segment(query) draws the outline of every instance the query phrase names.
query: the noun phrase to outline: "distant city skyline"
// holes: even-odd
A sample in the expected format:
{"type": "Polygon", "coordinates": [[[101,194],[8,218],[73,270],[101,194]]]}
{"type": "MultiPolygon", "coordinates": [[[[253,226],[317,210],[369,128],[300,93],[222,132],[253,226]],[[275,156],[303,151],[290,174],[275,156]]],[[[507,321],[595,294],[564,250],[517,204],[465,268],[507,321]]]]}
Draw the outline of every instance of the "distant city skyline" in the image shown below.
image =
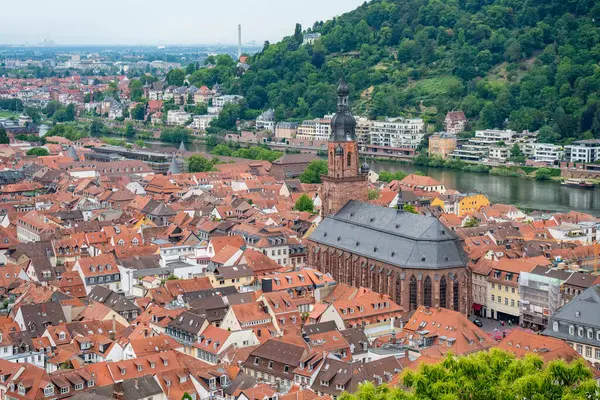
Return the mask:
{"type": "Polygon", "coordinates": [[[240,23],[243,28],[243,43],[255,42],[259,44],[265,41],[275,42],[293,33],[296,22],[301,23],[305,29],[317,21],[326,20],[352,10],[364,2],[364,0],[330,0],[326,1],[308,0],[297,2],[287,0],[255,0],[251,2],[238,0],[226,0],[210,3],[206,1],[178,0],[167,2],[148,0],[141,5],[131,0],[107,0],[101,4],[89,5],[76,0],[61,0],[54,2],[43,0],[31,0],[27,2],[9,2],[3,5],[3,22],[0,26],[0,44],[17,45],[35,45],[43,40],[52,42],[56,45],[152,45],[237,44],[237,27],[240,23]]]}

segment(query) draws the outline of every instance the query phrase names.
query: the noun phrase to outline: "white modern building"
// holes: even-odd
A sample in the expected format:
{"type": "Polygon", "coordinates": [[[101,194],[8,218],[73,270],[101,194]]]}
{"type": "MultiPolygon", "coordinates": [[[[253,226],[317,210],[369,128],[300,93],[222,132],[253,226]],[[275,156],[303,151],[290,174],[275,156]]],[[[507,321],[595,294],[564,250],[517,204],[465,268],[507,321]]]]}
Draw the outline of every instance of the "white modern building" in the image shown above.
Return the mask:
{"type": "Polygon", "coordinates": [[[524,153],[528,158],[538,162],[543,162],[552,163],[563,160],[564,156],[564,150],[563,146],[553,144],[543,143],[526,143],[522,148],[524,153]]]}
{"type": "Polygon", "coordinates": [[[190,126],[190,127],[194,129],[205,130],[210,126],[211,121],[218,117],[215,115],[208,114],[204,115],[194,115],[192,118],[192,122],[190,126]]]}
{"type": "Polygon", "coordinates": [[[230,104],[238,104],[243,98],[243,96],[237,95],[221,95],[223,96],[218,96],[213,98],[213,102],[212,106],[218,109],[222,109],[225,105],[230,104]]]}
{"type": "Polygon", "coordinates": [[[593,163],[600,160],[600,139],[593,139],[591,140],[582,140],[574,142],[575,143],[571,145],[565,146],[564,150],[565,154],[565,160],[570,162],[574,162],[593,163]]]}
{"type": "Polygon", "coordinates": [[[174,110],[170,110],[167,114],[167,124],[172,125],[185,125],[191,118],[191,114],[184,111],[174,110]]]}
{"type": "Polygon", "coordinates": [[[371,121],[369,131],[370,141],[370,145],[399,148],[403,147],[416,148],[422,140],[425,134],[425,126],[422,119],[386,118],[386,121],[371,121]]]}
{"type": "Polygon", "coordinates": [[[331,133],[331,119],[326,117],[325,119],[305,120],[299,125],[296,137],[300,139],[318,141],[327,141],[331,133]]]}

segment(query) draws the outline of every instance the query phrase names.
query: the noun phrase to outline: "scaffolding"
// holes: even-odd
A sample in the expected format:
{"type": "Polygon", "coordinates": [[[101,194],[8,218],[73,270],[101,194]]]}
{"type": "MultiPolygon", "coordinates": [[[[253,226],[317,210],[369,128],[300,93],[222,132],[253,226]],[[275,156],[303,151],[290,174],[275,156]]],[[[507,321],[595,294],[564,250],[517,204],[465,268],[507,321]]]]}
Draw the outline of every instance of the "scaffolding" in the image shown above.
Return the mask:
{"type": "Polygon", "coordinates": [[[562,298],[561,291],[561,287],[564,282],[563,280],[531,273],[524,272],[520,274],[520,282],[519,291],[521,299],[520,306],[520,321],[522,326],[529,326],[541,329],[545,329],[549,319],[561,306],[562,298]]]}

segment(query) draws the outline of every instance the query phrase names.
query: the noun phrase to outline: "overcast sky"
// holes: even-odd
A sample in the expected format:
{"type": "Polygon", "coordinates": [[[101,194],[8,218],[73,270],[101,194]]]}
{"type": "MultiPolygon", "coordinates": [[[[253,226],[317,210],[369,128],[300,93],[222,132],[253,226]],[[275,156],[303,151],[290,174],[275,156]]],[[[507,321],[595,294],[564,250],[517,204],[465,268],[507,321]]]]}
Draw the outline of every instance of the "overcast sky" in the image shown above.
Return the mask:
{"type": "Polygon", "coordinates": [[[95,2],[83,0],[0,0],[2,19],[0,26],[0,44],[34,44],[43,39],[54,40],[56,44],[178,44],[237,43],[237,24],[243,24],[243,42],[256,41],[260,43],[266,40],[274,42],[293,32],[296,21],[307,27],[317,20],[325,20],[354,9],[365,0],[106,0],[95,2]]]}

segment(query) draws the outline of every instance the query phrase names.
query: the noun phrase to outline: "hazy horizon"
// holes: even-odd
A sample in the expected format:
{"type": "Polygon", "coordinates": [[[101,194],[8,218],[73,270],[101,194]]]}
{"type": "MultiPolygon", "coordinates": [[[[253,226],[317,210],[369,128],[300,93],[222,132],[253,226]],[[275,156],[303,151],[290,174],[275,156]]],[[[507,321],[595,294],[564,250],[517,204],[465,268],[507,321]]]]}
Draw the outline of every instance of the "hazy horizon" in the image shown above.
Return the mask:
{"type": "Polygon", "coordinates": [[[51,3],[46,0],[31,0],[27,2],[10,2],[3,6],[4,19],[0,27],[0,44],[11,45],[36,45],[42,40],[51,40],[56,45],[195,45],[237,44],[237,25],[242,24],[242,43],[254,42],[261,43],[267,40],[275,42],[293,33],[295,24],[299,21],[305,29],[317,21],[326,20],[352,10],[364,2],[364,0],[330,0],[326,1],[308,0],[302,2],[263,0],[246,1],[236,0],[225,0],[209,3],[204,1],[178,0],[167,2],[148,0],[141,4],[132,0],[106,0],[103,4],[87,5],[75,0],[59,0],[51,3]]]}

